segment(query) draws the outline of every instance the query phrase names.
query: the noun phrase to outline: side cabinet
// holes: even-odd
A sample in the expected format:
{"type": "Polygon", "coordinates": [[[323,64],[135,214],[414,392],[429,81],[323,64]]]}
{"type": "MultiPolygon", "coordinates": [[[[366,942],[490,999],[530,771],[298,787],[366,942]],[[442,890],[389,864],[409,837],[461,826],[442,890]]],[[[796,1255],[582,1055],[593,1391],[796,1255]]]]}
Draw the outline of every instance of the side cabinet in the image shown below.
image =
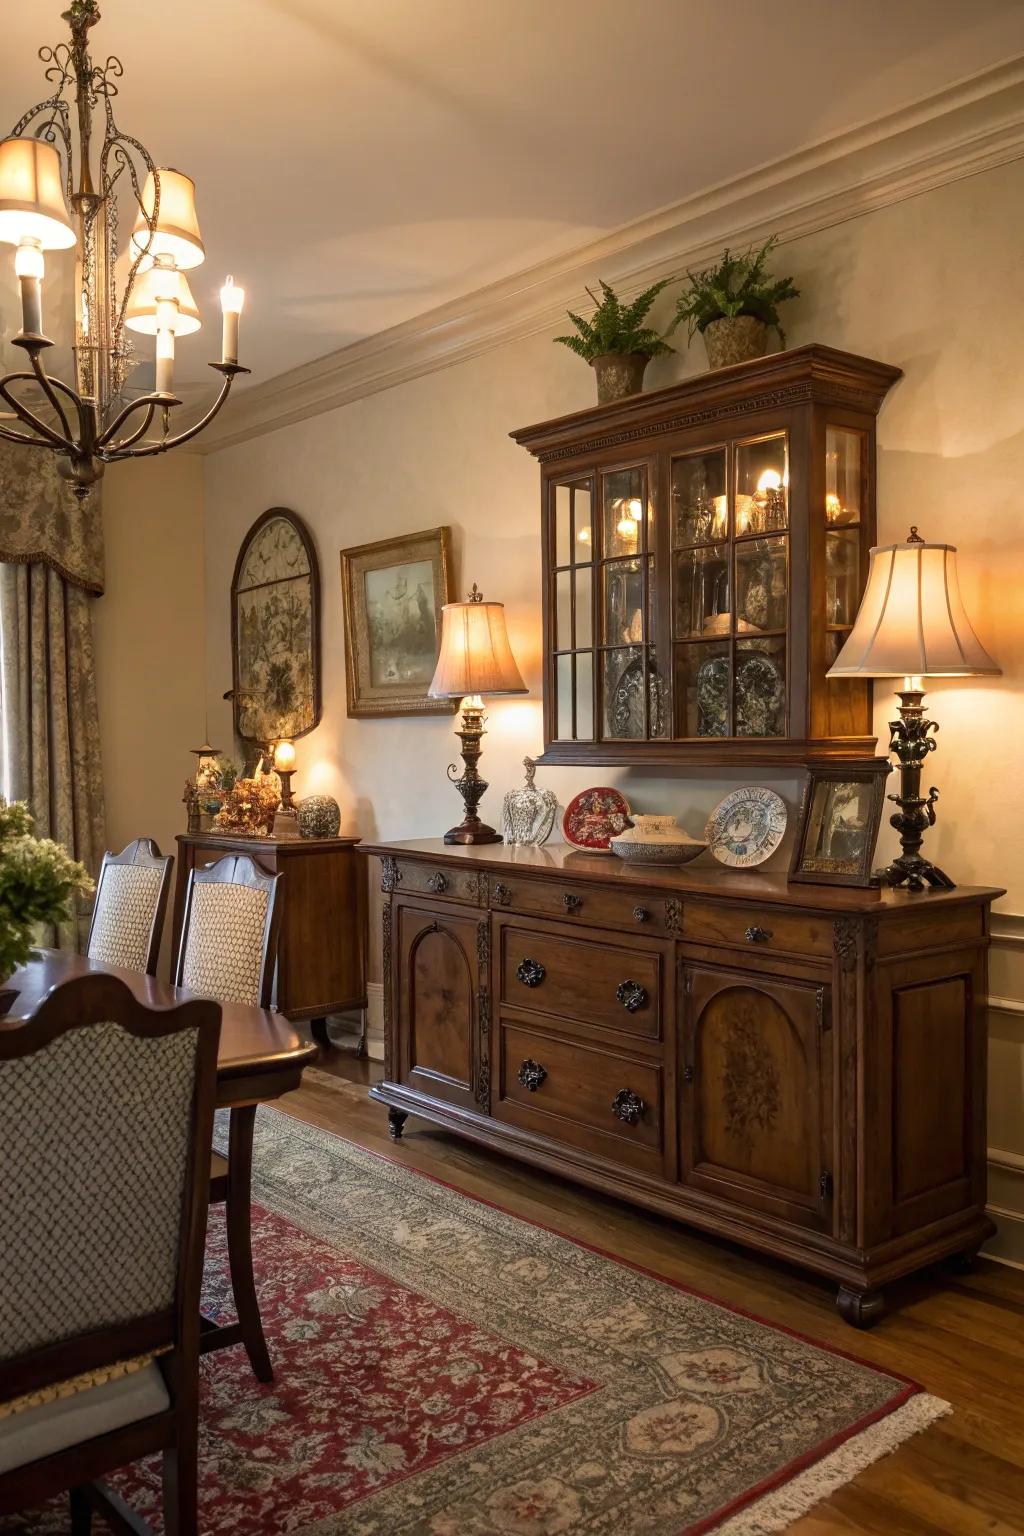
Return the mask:
{"type": "Polygon", "coordinates": [[[819,985],[694,966],[684,969],[684,1038],[682,1080],[683,1173],[686,1183],[725,1200],[821,1230],[830,1229],[833,1188],[833,1107],[835,1094],[829,988],[819,985]]]}

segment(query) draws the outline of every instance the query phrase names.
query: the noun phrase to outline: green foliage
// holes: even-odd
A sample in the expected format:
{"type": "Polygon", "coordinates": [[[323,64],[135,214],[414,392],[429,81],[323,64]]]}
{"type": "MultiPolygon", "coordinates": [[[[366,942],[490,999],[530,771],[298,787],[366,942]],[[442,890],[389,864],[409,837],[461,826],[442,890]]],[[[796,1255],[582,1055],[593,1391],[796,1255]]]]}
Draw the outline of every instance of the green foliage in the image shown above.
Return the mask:
{"type": "Polygon", "coordinates": [[[742,255],[732,255],[727,247],[717,264],[703,271],[687,273],[689,286],[679,298],[673,329],[684,321],[688,322],[688,340],[718,319],[743,315],[754,317],[776,330],[781,344],[785,346],[785,337],[779,319],[778,304],[800,295],[791,278],[773,279],[766,272],[767,259],[777,242],[777,236],[771,236],[757,252],[752,247],[742,255]]]}
{"type": "Polygon", "coordinates": [[[597,307],[594,315],[586,319],[572,312],[567,314],[579,333],[555,337],[555,341],[566,346],[589,363],[603,355],[640,353],[651,358],[674,350],[657,331],[643,324],[656,298],[672,279],[663,279],[643,291],[631,304],[623,305],[614,291],[605,281],[599,280],[602,295],[600,299],[588,287],[587,291],[597,307]]]}
{"type": "Polygon", "coordinates": [[[25,805],[17,802],[10,805],[0,796],[0,979],[8,976],[14,968],[30,958],[33,936],[38,926],[56,924],[70,918],[74,897],[91,893],[93,885],[84,866],[72,859],[61,845],[46,839],[36,839],[32,834],[32,819],[25,805]]]}

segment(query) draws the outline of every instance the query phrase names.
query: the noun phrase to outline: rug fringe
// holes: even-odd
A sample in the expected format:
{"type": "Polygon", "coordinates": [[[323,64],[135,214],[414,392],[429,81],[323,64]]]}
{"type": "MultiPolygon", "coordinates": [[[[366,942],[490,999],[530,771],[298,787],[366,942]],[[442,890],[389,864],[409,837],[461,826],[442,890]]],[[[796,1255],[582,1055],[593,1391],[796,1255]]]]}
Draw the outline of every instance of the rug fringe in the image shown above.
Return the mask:
{"type": "Polygon", "coordinates": [[[767,1536],[785,1529],[876,1461],[896,1450],[902,1443],[952,1411],[950,1403],[931,1395],[919,1392],[903,1405],[845,1442],[834,1451],[715,1528],[715,1536],[767,1536]]]}

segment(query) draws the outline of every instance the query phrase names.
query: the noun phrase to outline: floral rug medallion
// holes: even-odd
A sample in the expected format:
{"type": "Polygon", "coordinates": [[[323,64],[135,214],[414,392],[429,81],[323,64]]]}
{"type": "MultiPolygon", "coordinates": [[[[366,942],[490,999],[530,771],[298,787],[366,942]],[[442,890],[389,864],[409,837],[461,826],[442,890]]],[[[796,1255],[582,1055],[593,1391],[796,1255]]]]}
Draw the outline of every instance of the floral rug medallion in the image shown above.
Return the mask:
{"type": "MultiPolygon", "coordinates": [[[[250,1536],[691,1536],[710,1531],[746,1536],[778,1531],[948,1408],[914,1384],[765,1324],[565,1239],[265,1106],[257,1115],[254,1247],[262,1311],[277,1379],[267,1387],[255,1381],[240,1347],[203,1359],[200,1530],[250,1536]]],[[[206,1292],[210,1309],[231,1316],[222,1224],[215,1220],[209,1238],[206,1292]]],[[[118,1489],[155,1524],[159,1513],[158,1467],[149,1463],[118,1476],[118,1489]]],[[[67,1530],[62,1506],[53,1513],[0,1523],[0,1532],[67,1530]]]]}

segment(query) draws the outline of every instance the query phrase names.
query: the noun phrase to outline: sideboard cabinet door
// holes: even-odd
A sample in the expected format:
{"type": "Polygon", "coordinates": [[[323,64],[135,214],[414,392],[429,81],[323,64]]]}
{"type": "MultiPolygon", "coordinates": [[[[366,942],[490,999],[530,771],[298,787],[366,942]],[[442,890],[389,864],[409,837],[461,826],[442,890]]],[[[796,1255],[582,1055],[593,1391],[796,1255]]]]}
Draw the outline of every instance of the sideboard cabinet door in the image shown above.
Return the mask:
{"type": "Polygon", "coordinates": [[[829,988],[696,967],[686,970],[682,1103],[683,1177],[689,1185],[741,1205],[824,1231],[831,1228],[833,1169],[833,1063],[829,988]]]}
{"type": "Polygon", "coordinates": [[[474,1089],[478,1072],[478,916],[450,910],[431,910],[399,901],[395,903],[397,938],[395,949],[395,997],[399,1022],[399,1080],[414,1089],[450,1104],[474,1108],[474,1089]]]}

